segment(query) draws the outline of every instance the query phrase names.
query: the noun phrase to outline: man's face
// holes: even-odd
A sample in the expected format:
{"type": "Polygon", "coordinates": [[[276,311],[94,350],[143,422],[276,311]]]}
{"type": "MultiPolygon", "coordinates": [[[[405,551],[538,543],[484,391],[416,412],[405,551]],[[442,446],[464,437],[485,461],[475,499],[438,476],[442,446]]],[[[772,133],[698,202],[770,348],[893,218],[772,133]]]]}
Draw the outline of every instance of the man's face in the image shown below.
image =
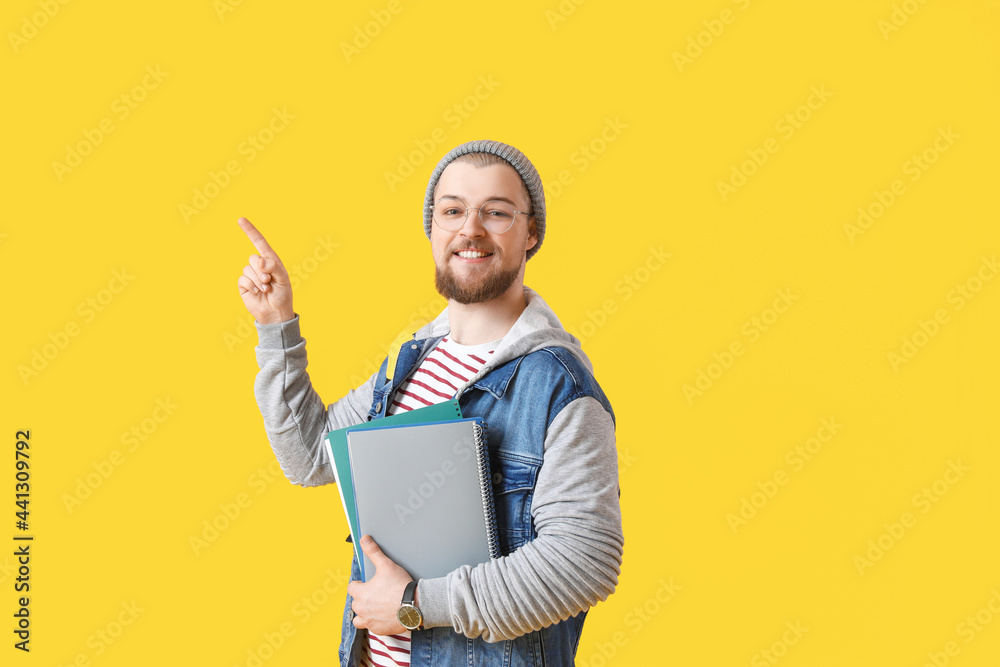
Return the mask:
{"type": "MultiPolygon", "coordinates": [[[[516,286],[519,291],[522,284],[527,251],[537,243],[533,224],[529,226],[527,215],[516,214],[513,226],[503,234],[493,234],[486,230],[475,211],[469,211],[464,226],[455,231],[446,231],[434,222],[431,231],[432,250],[436,266],[436,287],[443,296],[463,304],[480,303],[497,298],[516,286]],[[484,252],[487,256],[463,257],[457,253],[470,250],[484,252]]],[[[452,162],[443,172],[436,186],[434,197],[435,202],[445,196],[457,197],[470,207],[478,207],[492,199],[510,200],[517,211],[528,211],[530,205],[517,172],[509,165],[500,163],[480,168],[464,162],[452,162]]]]}

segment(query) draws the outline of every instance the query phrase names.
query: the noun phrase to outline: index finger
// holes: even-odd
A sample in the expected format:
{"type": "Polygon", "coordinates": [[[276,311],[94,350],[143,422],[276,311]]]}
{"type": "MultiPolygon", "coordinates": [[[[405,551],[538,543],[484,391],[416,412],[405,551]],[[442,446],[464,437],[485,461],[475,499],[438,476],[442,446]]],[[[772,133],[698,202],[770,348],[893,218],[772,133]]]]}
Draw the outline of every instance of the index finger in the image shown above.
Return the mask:
{"type": "Polygon", "coordinates": [[[276,254],[260,232],[255,227],[247,218],[241,217],[238,221],[239,225],[251,241],[257,250],[262,256],[277,257],[276,254]]]}

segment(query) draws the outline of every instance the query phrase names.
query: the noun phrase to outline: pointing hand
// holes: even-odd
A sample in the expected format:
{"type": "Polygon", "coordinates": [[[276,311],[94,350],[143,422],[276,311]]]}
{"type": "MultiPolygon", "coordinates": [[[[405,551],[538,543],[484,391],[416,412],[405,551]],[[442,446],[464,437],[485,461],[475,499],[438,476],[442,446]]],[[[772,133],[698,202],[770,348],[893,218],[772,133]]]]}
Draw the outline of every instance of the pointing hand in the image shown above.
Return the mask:
{"type": "Polygon", "coordinates": [[[253,244],[259,254],[252,254],[238,281],[239,292],[247,309],[260,324],[280,323],[293,319],[292,294],[289,276],[280,259],[258,230],[244,216],[237,222],[253,244]]]}

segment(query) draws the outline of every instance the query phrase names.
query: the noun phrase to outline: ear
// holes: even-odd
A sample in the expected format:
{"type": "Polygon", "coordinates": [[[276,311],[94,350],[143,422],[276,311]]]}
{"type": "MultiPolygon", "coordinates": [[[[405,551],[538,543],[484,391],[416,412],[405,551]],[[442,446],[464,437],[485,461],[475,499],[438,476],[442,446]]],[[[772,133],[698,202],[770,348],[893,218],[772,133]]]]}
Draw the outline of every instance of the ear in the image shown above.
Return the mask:
{"type": "Polygon", "coordinates": [[[537,232],[537,225],[533,216],[529,219],[528,236],[526,247],[526,251],[534,247],[538,243],[537,232]]]}

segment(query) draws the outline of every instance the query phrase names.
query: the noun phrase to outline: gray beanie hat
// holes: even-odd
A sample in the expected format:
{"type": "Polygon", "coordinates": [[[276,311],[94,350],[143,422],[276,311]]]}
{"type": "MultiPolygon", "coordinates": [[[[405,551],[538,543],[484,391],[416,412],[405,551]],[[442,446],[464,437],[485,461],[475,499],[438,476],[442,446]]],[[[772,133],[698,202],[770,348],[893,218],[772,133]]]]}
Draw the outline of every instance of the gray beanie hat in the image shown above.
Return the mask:
{"type": "Polygon", "coordinates": [[[425,196],[424,215],[425,233],[429,239],[431,235],[434,191],[443,170],[456,158],[467,153],[487,153],[495,155],[505,160],[516,170],[527,189],[531,202],[531,207],[536,226],[537,244],[526,252],[526,258],[530,259],[539,249],[543,240],[545,229],[545,201],[542,181],[537,171],[525,155],[512,146],[500,142],[487,140],[479,140],[464,143],[449,151],[436,166],[430,178],[425,196]]]}

